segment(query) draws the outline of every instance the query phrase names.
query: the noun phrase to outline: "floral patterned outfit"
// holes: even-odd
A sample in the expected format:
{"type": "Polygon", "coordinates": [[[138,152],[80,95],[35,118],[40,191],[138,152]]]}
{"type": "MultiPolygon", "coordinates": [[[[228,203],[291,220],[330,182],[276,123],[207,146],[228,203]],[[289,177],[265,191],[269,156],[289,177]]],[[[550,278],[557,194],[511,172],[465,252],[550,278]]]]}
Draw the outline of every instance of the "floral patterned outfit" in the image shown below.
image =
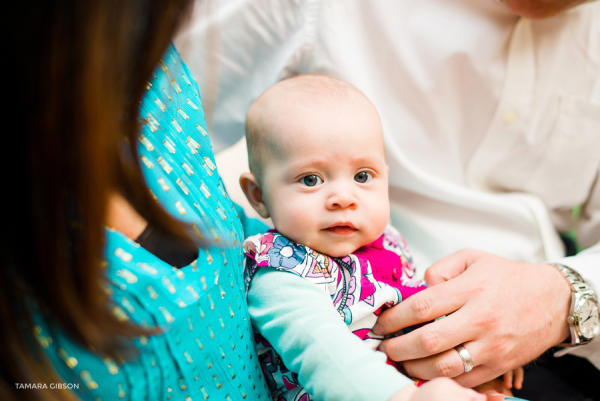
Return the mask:
{"type": "MultiPolygon", "coordinates": [[[[244,241],[244,250],[246,254],[245,269],[246,285],[248,289],[252,277],[260,267],[268,267],[300,276],[320,287],[331,296],[332,304],[346,324],[351,332],[367,343],[375,351],[384,337],[373,334],[372,329],[381,311],[394,305],[425,288],[424,282],[415,278],[415,269],[410,251],[406,243],[399,233],[389,227],[376,241],[358,249],[352,254],[339,258],[332,258],[303,245],[294,243],[273,230],[266,233],[253,236],[244,241]]],[[[265,377],[271,389],[274,400],[279,401],[299,400],[304,401],[312,399],[299,384],[297,374],[288,370],[268,341],[256,333],[257,349],[265,377]]],[[[387,364],[395,364],[390,359],[387,364]]]]}

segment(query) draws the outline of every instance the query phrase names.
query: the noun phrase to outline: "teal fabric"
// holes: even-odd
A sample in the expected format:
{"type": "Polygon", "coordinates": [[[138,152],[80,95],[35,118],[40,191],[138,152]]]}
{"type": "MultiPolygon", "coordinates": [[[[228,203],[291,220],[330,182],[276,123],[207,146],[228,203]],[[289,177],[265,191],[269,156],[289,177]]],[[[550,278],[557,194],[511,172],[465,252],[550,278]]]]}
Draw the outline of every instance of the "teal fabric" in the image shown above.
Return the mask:
{"type": "MultiPolygon", "coordinates": [[[[79,385],[78,395],[85,400],[207,400],[266,400],[270,398],[255,352],[243,281],[243,259],[242,244],[245,236],[239,216],[226,192],[215,165],[197,85],[175,48],[171,45],[149,83],[141,108],[141,116],[145,121],[138,146],[141,163],[148,186],[161,205],[174,216],[190,224],[194,232],[214,242],[216,246],[200,250],[197,260],[179,270],[168,265],[120,233],[106,230],[107,291],[115,302],[113,311],[120,319],[133,321],[141,325],[161,327],[163,334],[135,339],[138,356],[123,363],[102,358],[76,345],[62,334],[52,331],[41,321],[35,329],[37,338],[65,382],[79,385]]],[[[263,224],[246,220],[252,230],[266,230],[263,224]]]]}
{"type": "Polygon", "coordinates": [[[259,269],[252,281],[248,296],[250,314],[254,325],[271,344],[280,355],[287,368],[298,374],[299,380],[308,393],[312,394],[315,400],[340,401],[385,401],[398,391],[407,385],[412,385],[412,380],[401,374],[393,367],[386,364],[386,356],[380,352],[375,352],[349,331],[347,326],[336,311],[328,294],[307,280],[296,275],[272,269],[259,269]]]}

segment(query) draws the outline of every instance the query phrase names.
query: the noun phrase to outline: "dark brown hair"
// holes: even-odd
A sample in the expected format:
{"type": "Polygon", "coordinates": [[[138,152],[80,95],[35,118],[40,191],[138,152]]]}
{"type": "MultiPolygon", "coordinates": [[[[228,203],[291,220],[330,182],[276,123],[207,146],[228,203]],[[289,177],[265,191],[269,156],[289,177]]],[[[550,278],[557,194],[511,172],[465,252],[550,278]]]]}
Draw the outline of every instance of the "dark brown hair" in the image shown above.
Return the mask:
{"type": "Polygon", "coordinates": [[[11,71],[1,91],[5,106],[1,156],[3,196],[8,202],[2,225],[0,289],[0,399],[69,399],[67,392],[15,391],[15,383],[46,383],[58,381],[34,338],[32,312],[39,313],[50,327],[61,330],[79,344],[100,354],[112,355],[123,346],[124,340],[145,332],[142,328],[118,321],[109,311],[110,301],[100,288],[105,275],[102,267],[105,217],[109,191],[119,191],[150,224],[185,239],[183,229],[164,212],[151,197],[141,176],[135,144],[139,126],[139,108],[146,84],[176,29],[190,8],[191,0],[17,0],[4,16],[17,22],[3,48],[5,65],[11,71]]]}

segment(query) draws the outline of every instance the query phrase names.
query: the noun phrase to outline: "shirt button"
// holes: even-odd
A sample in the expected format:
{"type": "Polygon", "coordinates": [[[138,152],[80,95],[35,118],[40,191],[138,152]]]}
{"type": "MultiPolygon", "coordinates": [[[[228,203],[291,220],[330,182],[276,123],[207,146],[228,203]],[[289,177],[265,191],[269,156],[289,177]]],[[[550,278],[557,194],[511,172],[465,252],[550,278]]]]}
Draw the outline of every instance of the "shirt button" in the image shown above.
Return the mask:
{"type": "Polygon", "coordinates": [[[506,125],[510,125],[515,122],[515,121],[517,118],[517,114],[513,111],[508,111],[504,114],[503,119],[503,120],[506,125]]]}

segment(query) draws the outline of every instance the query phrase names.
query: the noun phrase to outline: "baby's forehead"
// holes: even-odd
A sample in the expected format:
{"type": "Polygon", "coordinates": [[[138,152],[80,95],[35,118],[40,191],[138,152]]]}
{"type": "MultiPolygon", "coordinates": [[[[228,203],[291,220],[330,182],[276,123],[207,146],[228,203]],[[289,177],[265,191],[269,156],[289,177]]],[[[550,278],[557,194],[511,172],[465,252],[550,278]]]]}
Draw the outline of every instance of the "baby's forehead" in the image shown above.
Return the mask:
{"type": "Polygon", "coordinates": [[[332,77],[322,75],[310,74],[306,74],[287,79],[279,82],[267,90],[262,96],[273,106],[280,106],[289,104],[296,105],[301,105],[305,107],[319,107],[328,104],[334,104],[347,103],[365,96],[353,86],[348,83],[332,77]]]}
{"type": "MultiPolygon", "coordinates": [[[[303,75],[281,81],[267,90],[253,104],[248,113],[246,124],[246,130],[249,148],[249,154],[255,166],[258,167],[274,157],[290,152],[290,145],[300,143],[305,136],[310,137],[309,127],[319,125],[323,122],[332,123],[340,120],[335,118],[343,113],[345,119],[359,119],[366,115],[372,126],[380,126],[379,118],[373,105],[360,91],[351,85],[335,78],[319,75],[303,75]],[[300,133],[302,138],[297,137],[300,133]]],[[[320,142],[319,138],[312,137],[313,141],[320,142]]]]}

